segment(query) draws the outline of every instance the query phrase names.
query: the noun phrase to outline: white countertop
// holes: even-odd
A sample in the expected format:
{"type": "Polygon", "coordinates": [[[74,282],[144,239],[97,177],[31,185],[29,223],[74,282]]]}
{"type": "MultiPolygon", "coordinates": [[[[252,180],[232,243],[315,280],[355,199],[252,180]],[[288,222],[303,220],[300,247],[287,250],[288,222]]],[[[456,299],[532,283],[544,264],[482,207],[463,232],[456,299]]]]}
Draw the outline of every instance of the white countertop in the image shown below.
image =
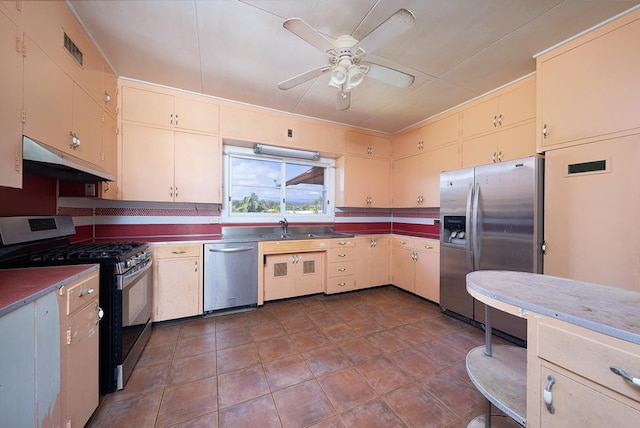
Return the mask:
{"type": "Polygon", "coordinates": [[[527,311],[551,317],[633,343],[640,344],[640,292],[619,288],[600,285],[558,277],[522,272],[498,271],[475,271],[467,275],[467,290],[519,308],[525,317],[527,311]]]}

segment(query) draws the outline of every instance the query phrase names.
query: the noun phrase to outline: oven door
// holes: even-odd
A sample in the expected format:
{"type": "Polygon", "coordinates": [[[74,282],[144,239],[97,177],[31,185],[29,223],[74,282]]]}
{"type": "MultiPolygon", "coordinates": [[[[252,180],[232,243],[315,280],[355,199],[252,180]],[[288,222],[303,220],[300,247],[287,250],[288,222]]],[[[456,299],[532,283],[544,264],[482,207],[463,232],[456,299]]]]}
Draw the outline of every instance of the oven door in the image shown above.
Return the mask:
{"type": "Polygon", "coordinates": [[[146,265],[134,272],[130,271],[118,276],[118,291],[121,295],[122,312],[121,317],[121,341],[122,358],[117,369],[116,382],[118,390],[123,388],[147,342],[150,334],[152,303],[152,289],[151,270],[152,262],[149,258],[146,265]]]}

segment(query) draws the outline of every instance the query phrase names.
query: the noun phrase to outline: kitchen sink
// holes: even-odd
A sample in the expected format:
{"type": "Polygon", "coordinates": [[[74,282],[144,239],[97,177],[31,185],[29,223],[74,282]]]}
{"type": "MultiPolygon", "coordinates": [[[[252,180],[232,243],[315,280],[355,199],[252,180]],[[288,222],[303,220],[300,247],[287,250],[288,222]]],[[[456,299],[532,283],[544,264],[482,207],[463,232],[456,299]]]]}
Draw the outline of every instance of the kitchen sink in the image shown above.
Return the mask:
{"type": "Polygon", "coordinates": [[[278,227],[266,227],[262,226],[254,227],[236,227],[223,228],[223,240],[234,241],[250,241],[273,240],[290,240],[313,239],[323,239],[345,237],[353,237],[351,235],[335,232],[332,227],[326,226],[293,226],[289,227],[288,233],[283,233],[282,228],[278,227]]]}

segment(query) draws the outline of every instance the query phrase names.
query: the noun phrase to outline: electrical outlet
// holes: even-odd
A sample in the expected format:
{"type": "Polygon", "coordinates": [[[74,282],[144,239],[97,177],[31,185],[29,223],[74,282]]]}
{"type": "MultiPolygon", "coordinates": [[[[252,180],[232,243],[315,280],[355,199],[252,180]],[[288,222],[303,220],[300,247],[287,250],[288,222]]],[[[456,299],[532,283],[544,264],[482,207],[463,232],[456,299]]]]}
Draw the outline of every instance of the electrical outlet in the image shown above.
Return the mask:
{"type": "Polygon", "coordinates": [[[85,192],[84,190],[85,196],[95,197],[96,195],[96,184],[94,183],[85,183],[85,192]]]}
{"type": "Polygon", "coordinates": [[[219,224],[220,222],[220,218],[218,217],[210,217],[209,219],[209,223],[212,224],[219,224]]]}

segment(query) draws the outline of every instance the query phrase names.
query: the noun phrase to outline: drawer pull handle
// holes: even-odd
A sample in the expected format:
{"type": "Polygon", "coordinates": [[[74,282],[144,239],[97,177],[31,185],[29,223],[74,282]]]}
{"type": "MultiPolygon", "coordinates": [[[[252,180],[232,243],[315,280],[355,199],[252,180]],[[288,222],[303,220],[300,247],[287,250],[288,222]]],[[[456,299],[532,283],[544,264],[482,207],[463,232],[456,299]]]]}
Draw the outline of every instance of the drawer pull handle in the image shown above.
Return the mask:
{"type": "Polygon", "coordinates": [[[621,368],[614,366],[610,366],[610,370],[614,373],[622,377],[629,382],[636,386],[640,386],[640,378],[631,376],[631,375],[621,368]]]}
{"type": "Polygon", "coordinates": [[[346,283],[344,282],[336,284],[341,287],[347,286],[346,285],[346,283]]]}
{"type": "Polygon", "coordinates": [[[81,297],[85,296],[86,295],[90,295],[94,293],[94,289],[92,288],[87,289],[81,290],[78,296],[81,297]]]}
{"type": "Polygon", "coordinates": [[[347,254],[341,253],[343,254],[338,254],[337,256],[342,258],[347,256],[345,255],[347,254]]]}
{"type": "Polygon", "coordinates": [[[547,379],[548,381],[543,394],[543,398],[547,408],[550,414],[554,414],[555,413],[555,409],[552,403],[553,403],[553,398],[551,390],[553,385],[555,384],[555,380],[553,376],[549,375],[547,379]]]}
{"type": "Polygon", "coordinates": [[[425,248],[430,250],[433,249],[434,249],[434,247],[430,245],[425,245],[425,248]]]}
{"type": "Polygon", "coordinates": [[[172,251],[172,254],[183,254],[187,252],[183,250],[182,250],[178,251],[172,251]]]}
{"type": "Polygon", "coordinates": [[[346,268],[341,268],[337,270],[340,272],[345,272],[346,270],[346,268]]]}

